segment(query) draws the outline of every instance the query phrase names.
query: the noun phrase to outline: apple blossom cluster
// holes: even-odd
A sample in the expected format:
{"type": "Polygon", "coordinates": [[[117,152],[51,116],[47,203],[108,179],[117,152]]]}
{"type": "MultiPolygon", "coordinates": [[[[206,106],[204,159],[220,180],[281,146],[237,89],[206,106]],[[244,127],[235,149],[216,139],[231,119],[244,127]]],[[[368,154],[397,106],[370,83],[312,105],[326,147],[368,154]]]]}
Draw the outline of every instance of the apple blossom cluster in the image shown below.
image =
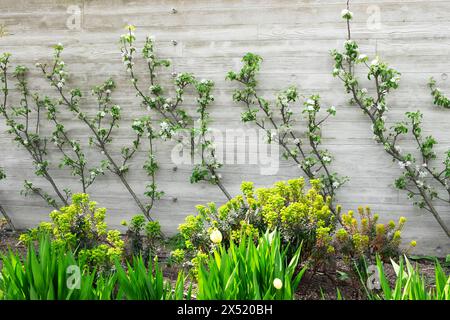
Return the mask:
{"type": "MultiPolygon", "coordinates": [[[[423,136],[422,123],[423,114],[419,111],[406,113],[406,119],[387,127],[387,116],[389,109],[387,102],[388,94],[399,87],[400,73],[376,56],[370,63],[368,56],[361,54],[357,42],[351,39],[350,21],[353,16],[347,9],[342,16],[346,20],[348,32],[347,39],[344,43],[344,50],[340,52],[336,50],[330,51],[335,63],[332,74],[342,81],[346,90],[351,96],[351,103],[357,105],[370,120],[375,141],[383,146],[385,150],[399,166],[403,173],[394,183],[396,188],[406,191],[409,198],[413,199],[414,204],[431,212],[446,234],[450,237],[450,231],[441,217],[435,204],[435,199],[450,205],[450,192],[449,183],[450,175],[448,153],[443,163],[445,168],[437,168],[432,163],[438,158],[433,148],[438,142],[431,136],[423,136]],[[373,82],[374,94],[370,94],[367,88],[362,87],[355,71],[360,66],[366,69],[368,79],[373,82]],[[401,140],[409,134],[411,135],[419,153],[418,157],[410,152],[403,151],[400,145],[401,140]]],[[[434,82],[431,82],[430,87],[434,89],[434,82]]]]}
{"type": "MultiPolygon", "coordinates": [[[[55,101],[47,97],[42,99],[38,95],[34,96],[37,107],[47,111],[47,119],[53,123],[55,129],[52,133],[51,140],[63,155],[60,167],[70,167],[73,176],[79,176],[83,193],[93,184],[99,175],[103,175],[108,171],[116,175],[128,191],[143,215],[149,220],[152,220],[150,213],[155,200],[160,198],[163,193],[156,189],[155,178],[155,173],[158,167],[153,154],[153,141],[156,137],[149,118],[136,119],[133,123],[132,127],[135,137],[130,146],[122,147],[121,152],[121,160],[115,159],[110,150],[114,129],[119,127],[122,109],[119,105],[112,103],[112,93],[117,86],[112,79],[108,79],[103,83],[92,88],[91,92],[95,99],[98,108],[95,114],[91,116],[84,112],[81,106],[83,94],[79,88],[70,88],[66,85],[69,74],[61,56],[64,48],[62,44],[57,44],[54,48],[54,58],[50,69],[44,64],[40,63],[36,65],[58,94],[59,100],[55,101]],[[144,195],[149,198],[149,202],[145,203],[139,198],[126,179],[126,175],[129,170],[128,162],[136,153],[145,137],[149,143],[149,154],[143,168],[152,180],[147,186],[144,195]],[[70,138],[64,124],[59,118],[59,114],[65,108],[73,113],[86,127],[91,134],[88,140],[88,145],[96,147],[103,159],[96,165],[88,168],[88,162],[83,151],[81,142],[70,138]]],[[[31,182],[25,181],[26,192],[41,192],[40,188],[35,187],[31,182]]],[[[72,192],[66,187],[64,199],[66,206],[72,192]]],[[[40,171],[47,171],[48,163],[39,163],[40,171]]],[[[56,203],[44,192],[41,196],[49,202],[56,203]]],[[[57,188],[55,184],[55,192],[57,188]]]]}
{"type": "Polygon", "coordinates": [[[121,36],[120,40],[122,45],[121,49],[123,62],[130,77],[132,84],[138,95],[142,100],[142,105],[149,111],[153,111],[160,117],[159,124],[158,136],[164,140],[175,140],[183,146],[199,153],[202,162],[194,166],[190,181],[194,183],[205,181],[218,186],[227,198],[231,200],[231,196],[221,182],[221,176],[217,171],[222,165],[215,156],[215,148],[207,137],[209,118],[208,107],[214,100],[212,93],[214,83],[209,80],[197,80],[193,74],[189,73],[174,74],[173,84],[175,88],[173,97],[168,96],[168,91],[159,81],[157,72],[161,68],[169,68],[170,60],[160,59],[156,56],[153,36],[147,36],[142,51],[142,56],[146,63],[149,76],[149,85],[148,90],[143,89],[140,85],[141,81],[136,77],[134,63],[136,51],[134,44],[136,40],[134,33],[136,27],[129,25],[125,27],[127,33],[121,36]],[[197,94],[198,113],[198,121],[194,123],[194,120],[182,106],[186,89],[190,87],[194,88],[197,94]],[[182,138],[188,135],[189,144],[182,138]]]}
{"type": "Polygon", "coordinates": [[[235,81],[241,84],[243,88],[234,90],[233,100],[244,104],[246,109],[241,116],[242,123],[252,122],[267,132],[268,143],[277,142],[284,150],[283,157],[294,161],[309,179],[320,179],[323,185],[322,191],[324,196],[334,198],[336,190],[347,181],[347,177],[341,177],[330,169],[333,157],[329,151],[320,149],[322,141],[322,124],[331,116],[336,115],[336,108],[332,106],[326,110],[326,115],[320,118],[321,110],[319,95],[311,95],[303,104],[302,113],[307,122],[305,142],[301,139],[297,128],[297,122],[293,110],[294,104],[299,102],[300,98],[297,88],[292,86],[278,93],[275,100],[274,106],[267,100],[257,93],[257,75],[262,61],[261,57],[252,53],[248,53],[242,58],[243,66],[239,72],[230,71],[227,76],[228,80],[235,81]]]}

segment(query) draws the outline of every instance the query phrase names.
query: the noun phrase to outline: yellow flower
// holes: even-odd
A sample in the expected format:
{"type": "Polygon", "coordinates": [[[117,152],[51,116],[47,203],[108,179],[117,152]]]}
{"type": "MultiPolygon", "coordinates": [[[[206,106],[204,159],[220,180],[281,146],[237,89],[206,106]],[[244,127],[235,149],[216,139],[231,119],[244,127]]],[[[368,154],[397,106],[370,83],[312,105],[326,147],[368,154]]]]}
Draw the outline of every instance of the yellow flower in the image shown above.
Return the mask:
{"type": "Polygon", "coordinates": [[[273,282],[273,286],[278,290],[280,290],[282,288],[283,284],[281,280],[282,279],[276,278],[275,278],[273,282]]]}
{"type": "Polygon", "coordinates": [[[390,229],[394,229],[395,227],[395,222],[392,220],[390,220],[388,224],[388,225],[390,229]]]}
{"type": "Polygon", "coordinates": [[[336,232],[336,236],[339,241],[343,241],[347,240],[348,236],[348,234],[346,230],[341,228],[342,229],[340,229],[336,232]]]}
{"type": "Polygon", "coordinates": [[[363,218],[362,220],[361,218],[361,225],[366,228],[368,225],[368,219],[367,218],[363,218]]]}
{"type": "Polygon", "coordinates": [[[410,243],[411,247],[416,247],[417,243],[415,240],[412,240],[410,243]]]}
{"type": "Polygon", "coordinates": [[[220,230],[216,229],[210,233],[210,239],[213,243],[217,244],[221,242],[223,238],[221,233],[220,230]]]}
{"type": "Polygon", "coordinates": [[[379,235],[383,235],[385,232],[385,226],[382,224],[377,224],[376,227],[376,234],[379,235]]]}
{"type": "Polygon", "coordinates": [[[399,221],[399,225],[402,225],[406,222],[406,218],[402,216],[403,217],[400,217],[399,221]]]}
{"type": "Polygon", "coordinates": [[[132,32],[136,30],[136,27],[133,25],[126,25],[125,28],[125,30],[131,31],[132,32]]]}

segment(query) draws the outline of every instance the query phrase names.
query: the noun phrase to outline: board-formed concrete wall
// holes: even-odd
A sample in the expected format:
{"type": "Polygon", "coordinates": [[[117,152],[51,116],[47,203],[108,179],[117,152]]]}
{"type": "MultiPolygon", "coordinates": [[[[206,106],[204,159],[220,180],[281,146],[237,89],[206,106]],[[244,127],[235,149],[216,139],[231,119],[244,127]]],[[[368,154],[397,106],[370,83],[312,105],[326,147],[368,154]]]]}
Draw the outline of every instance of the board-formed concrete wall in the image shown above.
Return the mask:
{"type": "MultiPolygon", "coordinates": [[[[346,209],[355,209],[359,205],[370,205],[384,221],[406,216],[408,220],[404,236],[406,242],[415,238],[419,242],[418,252],[444,255],[450,251],[450,243],[433,218],[425,212],[414,208],[404,193],[396,191],[392,186],[393,179],[400,174],[399,168],[373,140],[367,120],[355,107],[351,106],[340,82],[331,76],[332,60],[328,51],[341,47],[346,34],[345,23],[339,16],[345,5],[344,0],[105,0],[2,0],[0,4],[0,22],[2,32],[0,52],[11,52],[13,65],[24,64],[31,69],[30,86],[54,96],[33,65],[37,62],[49,62],[52,57],[52,46],[60,41],[65,47],[63,57],[72,74],[70,83],[88,92],[91,87],[112,76],[119,84],[113,99],[124,109],[124,121],[114,140],[116,154],[132,137],[129,127],[131,119],[145,113],[132,89],[121,60],[118,40],[126,24],[136,24],[137,45],[139,49],[147,33],[155,36],[159,56],[172,60],[172,67],[160,76],[169,81],[172,72],[193,72],[199,77],[214,80],[216,101],[211,108],[213,127],[223,129],[241,127],[240,114],[243,108],[232,101],[231,97],[235,84],[225,81],[226,71],[239,68],[241,57],[248,51],[264,56],[260,80],[261,88],[267,97],[291,84],[297,84],[302,94],[320,93],[324,105],[335,105],[339,113],[324,126],[324,144],[335,155],[334,169],[351,180],[339,191],[338,201],[346,209]]],[[[368,1],[352,1],[353,20],[353,37],[359,41],[362,49],[370,56],[380,55],[402,73],[401,88],[388,99],[392,107],[390,114],[392,120],[399,120],[406,110],[422,110],[425,114],[424,123],[427,133],[431,133],[440,141],[437,150],[441,153],[450,146],[450,111],[434,108],[426,83],[430,76],[435,76],[443,90],[450,94],[450,83],[446,76],[450,71],[450,1],[388,0],[368,1]]],[[[191,185],[189,181],[191,166],[185,165],[176,166],[171,159],[172,143],[157,144],[157,157],[160,167],[156,181],[166,194],[156,205],[152,213],[168,232],[174,232],[186,215],[195,213],[195,205],[213,201],[223,203],[225,198],[216,187],[204,184],[191,185]]],[[[46,218],[51,209],[36,197],[23,197],[20,193],[23,179],[29,179],[48,191],[44,181],[34,177],[30,156],[12,142],[2,118],[0,124],[0,165],[5,168],[8,178],[0,184],[0,201],[19,227],[29,227],[46,218]]],[[[107,175],[100,178],[90,191],[94,199],[109,209],[111,226],[118,227],[120,221],[138,212],[134,203],[116,177],[107,175]]],[[[233,195],[238,194],[240,181],[253,180],[256,186],[270,186],[274,181],[300,176],[300,170],[290,162],[280,159],[280,170],[274,175],[261,175],[259,166],[252,165],[225,165],[221,171],[224,183],[233,195]]],[[[148,179],[139,167],[146,154],[142,150],[132,164],[129,180],[140,195],[148,179]]],[[[68,172],[57,168],[59,153],[51,156],[53,163],[52,172],[60,185],[78,186],[68,172]]],[[[80,123],[69,121],[70,135],[86,140],[87,134],[80,123]]],[[[83,105],[86,110],[96,108],[90,97],[83,105]]],[[[442,207],[446,221],[450,224],[450,211],[442,207]]],[[[192,99],[187,98],[188,109],[196,110],[192,99]]],[[[99,157],[99,153],[91,152],[90,157],[99,157]]],[[[139,76],[145,76],[142,67],[139,76]]]]}

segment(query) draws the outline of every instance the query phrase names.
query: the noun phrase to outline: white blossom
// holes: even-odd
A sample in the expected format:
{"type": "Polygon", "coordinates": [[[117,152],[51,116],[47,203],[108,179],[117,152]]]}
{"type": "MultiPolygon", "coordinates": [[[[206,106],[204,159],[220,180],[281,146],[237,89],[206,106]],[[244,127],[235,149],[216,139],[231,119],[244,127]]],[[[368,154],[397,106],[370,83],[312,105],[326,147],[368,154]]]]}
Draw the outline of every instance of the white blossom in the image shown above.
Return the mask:
{"type": "Polygon", "coordinates": [[[352,19],[353,17],[353,13],[347,9],[343,9],[341,12],[341,17],[345,19],[352,19]]]}
{"type": "Polygon", "coordinates": [[[377,66],[379,64],[379,60],[378,57],[376,58],[373,60],[372,59],[371,65],[373,66],[377,66]]]}
{"type": "Polygon", "coordinates": [[[364,60],[368,58],[367,55],[363,54],[360,54],[358,57],[359,60],[364,60]]]}
{"type": "Polygon", "coordinates": [[[419,171],[419,177],[421,178],[425,178],[427,176],[427,172],[425,171],[419,171]]]}
{"type": "Polygon", "coordinates": [[[169,124],[166,122],[164,121],[160,123],[160,126],[162,130],[168,130],[169,128],[169,124]]]}

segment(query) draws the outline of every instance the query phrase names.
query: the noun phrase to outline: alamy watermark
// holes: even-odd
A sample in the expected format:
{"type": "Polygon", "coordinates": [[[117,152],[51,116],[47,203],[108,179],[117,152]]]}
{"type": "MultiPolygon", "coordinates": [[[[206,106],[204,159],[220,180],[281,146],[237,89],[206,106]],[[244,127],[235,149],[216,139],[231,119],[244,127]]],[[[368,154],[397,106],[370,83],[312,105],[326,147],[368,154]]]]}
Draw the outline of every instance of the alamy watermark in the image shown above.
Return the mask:
{"type": "Polygon", "coordinates": [[[71,265],[67,267],[66,272],[67,277],[66,284],[67,288],[70,290],[75,290],[75,289],[79,290],[81,287],[81,271],[78,265],[71,265]]]}
{"type": "MultiPolygon", "coordinates": [[[[215,160],[225,165],[253,165],[258,166],[261,175],[274,175],[278,173],[279,167],[279,145],[276,141],[268,142],[274,139],[278,134],[276,130],[269,131],[254,129],[228,129],[222,130],[210,128],[207,134],[207,139],[213,143],[207,147],[215,150],[213,152],[215,160]]],[[[214,159],[204,159],[201,152],[196,152],[190,148],[191,140],[190,132],[186,131],[178,134],[177,140],[179,141],[173,149],[171,153],[171,159],[174,164],[179,165],[193,165],[200,164],[204,161],[213,161],[214,159]]],[[[193,145],[196,145],[195,140],[193,145]]]]}
{"type": "Polygon", "coordinates": [[[367,269],[367,273],[368,277],[366,283],[366,287],[370,290],[377,290],[381,289],[381,285],[379,273],[378,269],[376,265],[369,265],[367,269]]]}
{"type": "Polygon", "coordinates": [[[368,6],[366,11],[369,16],[367,20],[366,25],[369,30],[379,30],[382,28],[381,19],[381,10],[380,6],[376,5],[371,5],[369,6],[368,6]]]}

